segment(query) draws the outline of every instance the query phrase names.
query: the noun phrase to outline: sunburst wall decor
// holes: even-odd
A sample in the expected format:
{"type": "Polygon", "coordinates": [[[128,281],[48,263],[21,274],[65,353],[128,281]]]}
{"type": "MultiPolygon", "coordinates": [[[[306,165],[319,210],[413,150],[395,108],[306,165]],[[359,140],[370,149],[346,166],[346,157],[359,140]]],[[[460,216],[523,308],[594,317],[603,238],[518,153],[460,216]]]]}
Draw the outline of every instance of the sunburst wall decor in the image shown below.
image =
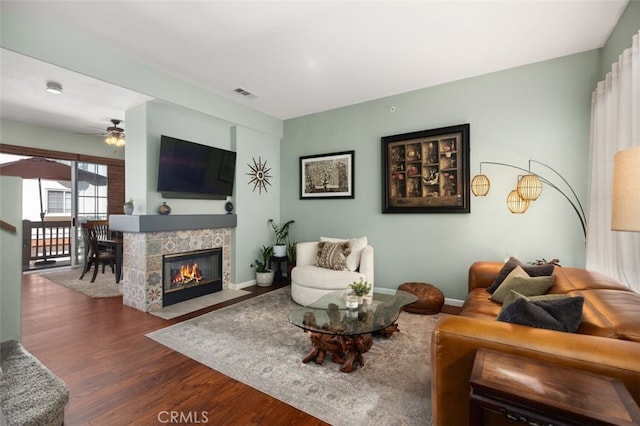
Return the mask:
{"type": "Polygon", "coordinates": [[[263,163],[260,156],[257,163],[252,156],[253,165],[247,164],[251,171],[252,172],[246,174],[252,177],[248,183],[253,185],[253,192],[257,187],[260,195],[263,188],[267,193],[267,185],[271,186],[269,179],[272,177],[269,173],[272,168],[267,168],[267,160],[263,163]]]}

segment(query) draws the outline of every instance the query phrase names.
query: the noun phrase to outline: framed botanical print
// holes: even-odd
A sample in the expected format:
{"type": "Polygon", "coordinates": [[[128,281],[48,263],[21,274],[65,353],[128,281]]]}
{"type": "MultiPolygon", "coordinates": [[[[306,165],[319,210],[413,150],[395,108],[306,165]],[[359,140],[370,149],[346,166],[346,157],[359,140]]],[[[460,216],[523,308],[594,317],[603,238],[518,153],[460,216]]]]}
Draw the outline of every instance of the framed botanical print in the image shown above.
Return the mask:
{"type": "Polygon", "coordinates": [[[339,152],[317,155],[313,155],[300,157],[300,199],[335,198],[354,198],[354,151],[339,152]]]}
{"type": "Polygon", "coordinates": [[[382,146],[382,213],[470,213],[469,176],[469,124],[453,126],[383,137],[381,138],[382,146]]]}

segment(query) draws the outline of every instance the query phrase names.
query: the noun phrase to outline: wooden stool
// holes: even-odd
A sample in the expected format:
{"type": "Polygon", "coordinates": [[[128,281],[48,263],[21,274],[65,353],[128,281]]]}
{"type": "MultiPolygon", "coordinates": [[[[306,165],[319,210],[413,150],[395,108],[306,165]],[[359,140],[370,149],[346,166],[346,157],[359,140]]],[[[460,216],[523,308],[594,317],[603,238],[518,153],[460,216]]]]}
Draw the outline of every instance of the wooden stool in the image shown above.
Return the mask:
{"type": "Polygon", "coordinates": [[[413,294],[418,297],[417,301],[404,307],[404,311],[417,314],[428,315],[439,313],[444,305],[444,295],[438,288],[431,284],[416,282],[408,282],[400,285],[397,289],[413,294]]]}

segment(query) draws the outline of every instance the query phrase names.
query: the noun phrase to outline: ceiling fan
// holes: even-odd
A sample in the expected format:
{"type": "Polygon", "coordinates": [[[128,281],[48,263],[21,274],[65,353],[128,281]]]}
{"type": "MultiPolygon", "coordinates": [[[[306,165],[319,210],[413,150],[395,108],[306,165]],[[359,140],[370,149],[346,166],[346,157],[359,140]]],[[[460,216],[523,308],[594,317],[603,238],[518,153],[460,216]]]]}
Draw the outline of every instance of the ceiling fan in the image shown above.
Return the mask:
{"type": "Polygon", "coordinates": [[[106,131],[99,133],[75,133],[78,134],[88,134],[105,137],[105,141],[108,145],[116,147],[120,147],[125,145],[125,131],[122,127],[118,127],[122,120],[116,119],[111,119],[112,126],[107,127],[106,131]]]}

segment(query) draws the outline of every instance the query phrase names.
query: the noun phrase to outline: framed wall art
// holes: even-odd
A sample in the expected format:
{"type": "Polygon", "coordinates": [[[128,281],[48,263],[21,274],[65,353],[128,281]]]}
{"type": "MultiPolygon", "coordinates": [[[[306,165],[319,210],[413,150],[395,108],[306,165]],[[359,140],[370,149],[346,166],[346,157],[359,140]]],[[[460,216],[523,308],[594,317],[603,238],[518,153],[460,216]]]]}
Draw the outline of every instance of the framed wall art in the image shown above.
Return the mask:
{"type": "Polygon", "coordinates": [[[453,126],[384,137],[381,138],[382,146],[382,213],[470,213],[469,156],[469,124],[453,126]]]}
{"type": "Polygon", "coordinates": [[[300,199],[335,198],[354,198],[354,151],[345,151],[343,152],[306,156],[300,157],[300,199]]]}

